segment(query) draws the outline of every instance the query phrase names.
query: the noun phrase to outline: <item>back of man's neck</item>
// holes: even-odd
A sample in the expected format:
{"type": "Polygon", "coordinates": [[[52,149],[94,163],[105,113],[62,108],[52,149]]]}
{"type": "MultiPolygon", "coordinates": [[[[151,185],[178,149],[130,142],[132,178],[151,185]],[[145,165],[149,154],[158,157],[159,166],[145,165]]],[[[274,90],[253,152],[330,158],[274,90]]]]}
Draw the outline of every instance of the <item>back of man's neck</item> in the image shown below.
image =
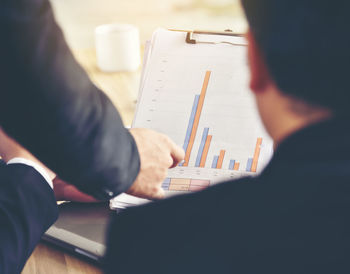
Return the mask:
{"type": "Polygon", "coordinates": [[[282,113],[279,113],[276,117],[275,127],[272,129],[271,135],[274,140],[275,148],[285,139],[292,134],[300,130],[309,126],[329,119],[332,117],[332,113],[325,109],[315,109],[307,113],[297,112],[295,109],[289,108],[282,113]]]}

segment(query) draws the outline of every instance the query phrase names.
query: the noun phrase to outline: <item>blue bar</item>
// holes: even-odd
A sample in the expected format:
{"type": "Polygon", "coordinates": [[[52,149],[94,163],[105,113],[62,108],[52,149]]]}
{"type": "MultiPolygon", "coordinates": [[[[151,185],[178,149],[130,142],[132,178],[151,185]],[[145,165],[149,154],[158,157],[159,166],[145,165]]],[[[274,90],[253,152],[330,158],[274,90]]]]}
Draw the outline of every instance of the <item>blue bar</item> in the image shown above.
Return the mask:
{"type": "Polygon", "coordinates": [[[246,171],[249,171],[250,172],[252,167],[253,159],[254,158],[249,158],[247,162],[247,166],[246,171]]]}
{"type": "Polygon", "coordinates": [[[201,95],[196,95],[194,101],[191,114],[189,121],[189,122],[188,126],[184,143],[183,148],[185,152],[186,152],[190,139],[190,138],[192,131],[195,118],[195,113],[196,115],[199,100],[200,96],[201,95]]]}
{"type": "Polygon", "coordinates": [[[229,166],[229,170],[234,170],[235,160],[230,160],[229,166]]]}
{"type": "Polygon", "coordinates": [[[204,148],[208,134],[209,130],[209,128],[204,128],[201,142],[198,152],[197,158],[196,160],[195,167],[200,167],[200,163],[202,156],[204,148]]]}
{"type": "Polygon", "coordinates": [[[163,182],[162,184],[162,188],[165,190],[169,190],[170,185],[171,181],[171,179],[170,178],[166,178],[163,182]]]}
{"type": "MultiPolygon", "coordinates": [[[[200,95],[195,95],[195,97],[192,109],[191,114],[189,121],[188,127],[187,129],[184,143],[183,148],[185,152],[186,153],[192,131],[195,118],[195,115],[197,111],[200,95]]],[[[183,166],[183,163],[182,163],[178,165],[181,166],[183,166]]]]}
{"type": "Polygon", "coordinates": [[[218,162],[219,156],[214,156],[212,166],[212,168],[217,168],[217,164],[218,162]]]}

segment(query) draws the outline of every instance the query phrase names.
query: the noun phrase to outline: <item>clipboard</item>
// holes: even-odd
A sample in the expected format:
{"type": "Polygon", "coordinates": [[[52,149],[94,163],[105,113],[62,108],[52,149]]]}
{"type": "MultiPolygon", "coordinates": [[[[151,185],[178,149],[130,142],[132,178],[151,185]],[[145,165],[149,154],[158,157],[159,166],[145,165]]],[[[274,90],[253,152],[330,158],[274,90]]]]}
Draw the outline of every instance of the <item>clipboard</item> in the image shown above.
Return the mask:
{"type": "Polygon", "coordinates": [[[229,41],[225,41],[225,40],[217,42],[218,41],[205,41],[197,39],[193,36],[198,35],[217,35],[222,36],[239,37],[243,37],[246,35],[239,33],[234,33],[232,30],[228,29],[224,31],[217,32],[213,31],[197,30],[185,30],[169,29],[170,31],[187,32],[185,42],[188,44],[210,44],[214,45],[221,44],[229,44],[235,46],[246,46],[246,44],[242,43],[234,43],[229,41]]]}
{"type": "MultiPolygon", "coordinates": [[[[268,162],[272,154],[273,142],[265,131],[261,123],[253,96],[249,90],[249,78],[248,63],[246,58],[247,48],[247,41],[244,35],[228,30],[221,32],[167,29],[160,28],[154,32],[151,40],[146,44],[145,54],[135,115],[132,127],[141,128],[148,128],[167,135],[186,152],[185,163],[168,171],[168,178],[164,181],[162,186],[168,196],[200,190],[225,180],[242,176],[258,174],[268,162]],[[255,151],[260,146],[258,161],[255,151]]],[[[148,200],[137,198],[126,194],[122,194],[111,201],[111,208],[120,208],[147,203],[148,200]]]]}
{"type": "MultiPolygon", "coordinates": [[[[156,38],[159,31],[164,31],[182,33],[186,33],[184,41],[186,45],[190,46],[205,45],[226,45],[242,47],[246,47],[247,43],[245,39],[246,35],[242,33],[235,33],[232,29],[227,29],[223,31],[194,30],[173,29],[171,28],[166,29],[158,28],[153,34],[151,40],[146,41],[143,61],[143,65],[141,75],[141,81],[139,89],[139,95],[137,101],[137,108],[140,101],[140,97],[144,86],[145,79],[147,74],[146,69],[148,66],[148,62],[151,57],[156,38]],[[230,38],[237,38],[236,42],[225,40],[218,40],[220,41],[208,40],[204,41],[204,40],[197,39],[196,35],[203,36],[220,36],[223,38],[227,37],[230,38]],[[241,42],[244,40],[246,42],[241,42]]],[[[134,120],[132,124],[134,126],[134,120]]]]}

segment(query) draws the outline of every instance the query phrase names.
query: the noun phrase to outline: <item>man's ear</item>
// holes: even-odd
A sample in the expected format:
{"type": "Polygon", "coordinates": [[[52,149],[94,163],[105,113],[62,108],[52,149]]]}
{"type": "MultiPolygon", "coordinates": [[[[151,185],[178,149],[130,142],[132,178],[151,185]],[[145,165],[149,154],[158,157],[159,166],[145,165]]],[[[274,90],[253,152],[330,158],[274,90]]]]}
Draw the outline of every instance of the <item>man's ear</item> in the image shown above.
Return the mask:
{"type": "Polygon", "coordinates": [[[250,86],[251,90],[255,93],[260,93],[266,90],[266,89],[272,82],[266,66],[264,59],[258,46],[250,30],[247,34],[248,46],[248,58],[251,78],[250,79],[250,86]]]}

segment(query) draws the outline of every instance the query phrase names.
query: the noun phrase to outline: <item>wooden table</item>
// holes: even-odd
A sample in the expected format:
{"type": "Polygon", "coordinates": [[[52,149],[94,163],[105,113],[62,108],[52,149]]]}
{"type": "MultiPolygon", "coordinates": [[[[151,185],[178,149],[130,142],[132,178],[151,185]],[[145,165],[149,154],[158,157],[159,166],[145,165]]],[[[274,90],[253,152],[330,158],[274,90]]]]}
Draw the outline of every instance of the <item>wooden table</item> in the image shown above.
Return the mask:
{"type": "MultiPolygon", "coordinates": [[[[114,104],[115,104],[121,115],[125,125],[131,125],[135,109],[140,77],[140,71],[133,73],[104,73],[98,70],[96,66],[96,59],[94,50],[82,50],[74,52],[77,59],[86,70],[94,83],[106,93],[114,104]]],[[[103,273],[97,267],[43,243],[40,243],[36,248],[27,263],[22,273],[27,274],[88,274],[103,273]]]]}
{"type": "Polygon", "coordinates": [[[32,255],[28,261],[22,273],[25,274],[90,274],[99,274],[103,272],[100,269],[93,265],[85,261],[79,259],[59,250],[42,243],[37,246],[32,255]]]}

